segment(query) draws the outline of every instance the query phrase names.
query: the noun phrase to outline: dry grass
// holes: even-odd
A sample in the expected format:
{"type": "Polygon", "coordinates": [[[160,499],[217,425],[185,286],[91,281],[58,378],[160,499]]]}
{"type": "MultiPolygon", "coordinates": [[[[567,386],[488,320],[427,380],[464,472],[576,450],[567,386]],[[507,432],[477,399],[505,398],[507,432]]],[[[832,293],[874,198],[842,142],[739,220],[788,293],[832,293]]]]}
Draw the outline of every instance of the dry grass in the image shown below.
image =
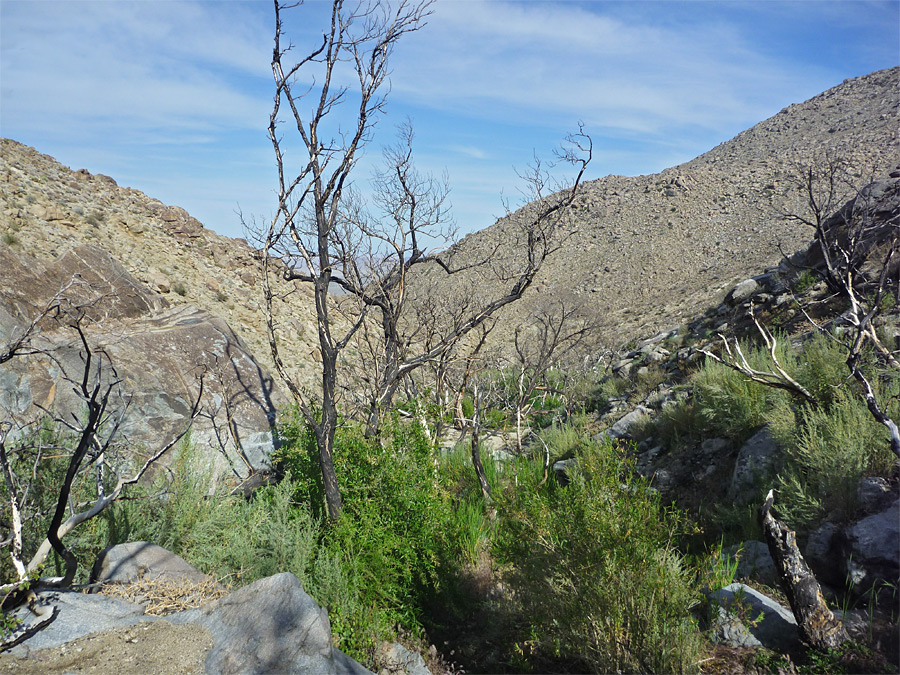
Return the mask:
{"type": "Polygon", "coordinates": [[[230,593],[230,589],[221,585],[213,578],[197,583],[182,579],[160,578],[155,579],[145,576],[140,579],[129,583],[116,583],[104,585],[99,592],[108,596],[120,598],[145,606],[145,613],[154,616],[164,616],[184,610],[196,608],[218,599],[230,593]]]}

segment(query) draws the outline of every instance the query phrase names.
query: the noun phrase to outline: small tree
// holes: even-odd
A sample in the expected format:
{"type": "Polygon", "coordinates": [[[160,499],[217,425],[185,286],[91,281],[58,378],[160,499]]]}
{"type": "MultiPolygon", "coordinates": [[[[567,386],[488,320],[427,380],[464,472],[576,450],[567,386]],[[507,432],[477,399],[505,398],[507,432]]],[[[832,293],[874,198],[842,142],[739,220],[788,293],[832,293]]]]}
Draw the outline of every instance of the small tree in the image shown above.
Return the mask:
{"type": "Polygon", "coordinates": [[[560,295],[541,302],[533,313],[531,323],[517,327],[514,336],[515,357],[514,361],[517,377],[514,399],[518,450],[522,448],[522,422],[532,410],[535,402],[534,395],[540,389],[546,394],[562,394],[552,386],[548,376],[554,366],[576,350],[597,330],[597,324],[589,318],[580,302],[573,296],[560,295]]]}
{"type": "Polygon", "coordinates": [[[416,320],[416,303],[430,304],[436,297],[425,293],[412,302],[410,292],[412,270],[429,267],[432,274],[452,275],[475,268],[490,270],[490,255],[459,264],[453,247],[441,254],[428,251],[429,242],[447,243],[453,233],[444,208],[446,184],[415,172],[411,159],[412,132],[408,124],[401,129],[400,143],[386,152],[386,168],[375,178],[375,209],[367,208],[347,186],[360,149],[370,138],[373,124],[384,106],[388,59],[400,37],[423,26],[430,3],[400,1],[394,9],[381,0],[345,7],[343,0],[333,1],[331,26],[320,44],[287,69],[282,62],[291,47],[282,45],[282,4],[275,2],[276,27],[273,63],[276,92],[269,128],[278,170],[278,207],[264,240],[265,300],[269,341],[276,369],[315,434],[329,517],[340,517],[342,500],[333,461],[333,445],[337,419],[338,355],[360,336],[370,347],[368,429],[374,433],[382,412],[389,407],[400,384],[415,370],[442,357],[467,335],[503,307],[519,299],[533,281],[544,260],[559,245],[554,236],[567,207],[572,203],[591,154],[590,139],[580,132],[571,138],[572,145],[560,157],[579,171],[572,187],[545,197],[550,177],[537,164],[529,175],[530,196],[540,200],[530,213],[512,224],[522,252],[513,267],[497,268],[498,292],[476,303],[471,297],[426,330],[416,320]],[[315,303],[322,375],[318,410],[279,357],[279,333],[271,278],[276,269],[283,279],[311,284],[315,303]],[[343,62],[352,64],[358,83],[355,122],[351,130],[328,136],[325,127],[336,107],[348,100],[348,90],[334,83],[335,70],[343,62]],[[288,176],[278,118],[283,104],[289,108],[304,153],[294,176],[288,176]],[[293,87],[299,73],[319,69],[315,87],[295,93],[293,87]],[[355,301],[354,311],[341,315],[330,291],[337,289],[355,301]],[[315,91],[313,110],[307,116],[299,106],[315,91]]]}

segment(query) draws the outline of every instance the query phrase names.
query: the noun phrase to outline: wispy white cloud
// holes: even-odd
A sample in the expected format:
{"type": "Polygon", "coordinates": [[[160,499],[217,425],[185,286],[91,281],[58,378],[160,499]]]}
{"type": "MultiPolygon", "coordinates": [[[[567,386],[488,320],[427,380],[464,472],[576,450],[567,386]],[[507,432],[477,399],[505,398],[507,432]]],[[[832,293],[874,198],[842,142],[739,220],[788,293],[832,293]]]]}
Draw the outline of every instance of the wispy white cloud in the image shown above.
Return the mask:
{"type": "Polygon", "coordinates": [[[444,148],[449,152],[456,153],[472,159],[483,160],[487,159],[491,156],[484,148],[480,147],[461,145],[451,145],[444,148]]]}
{"type": "MultiPolygon", "coordinates": [[[[735,121],[758,120],[782,107],[772,102],[800,100],[834,83],[834,63],[817,62],[814,53],[799,67],[777,45],[767,44],[756,24],[745,21],[747,15],[738,11],[729,16],[713,12],[706,19],[704,10],[718,8],[714,3],[521,3],[475,0],[438,3],[429,26],[411,39],[398,54],[394,80],[396,92],[423,104],[476,117],[504,117],[511,122],[581,118],[592,127],[616,129],[628,134],[666,135],[676,127],[699,127],[715,131],[733,128],[735,121]]],[[[753,21],[762,23],[768,18],[762,10],[754,10],[753,21]]],[[[808,13],[817,11],[806,2],[808,13]]]]}
{"type": "MultiPolygon", "coordinates": [[[[439,0],[427,27],[402,39],[395,52],[388,115],[378,126],[376,142],[360,160],[356,180],[364,182],[382,144],[391,140],[393,123],[410,114],[417,130],[416,150],[422,169],[439,175],[447,168],[461,222],[485,225],[500,211],[500,189],[515,197],[515,166],[529,162],[533,148],[543,155],[582,119],[597,143],[593,174],[651,172],[706,150],[792,102],[801,101],[846,77],[897,64],[897,2],[514,2],[510,0],[439,0]]],[[[237,200],[250,214],[270,211],[271,150],[264,135],[272,100],[270,64],[273,18],[269,2],[113,2],[98,0],[36,1],[0,0],[0,132],[90,169],[119,176],[158,197],[176,200],[203,220],[227,222],[237,200]],[[214,208],[216,186],[221,186],[221,205],[214,208]],[[191,201],[191,181],[196,179],[196,202],[191,201]]],[[[298,55],[319,40],[331,3],[312,0],[286,16],[285,27],[298,55]]]]}
{"type": "Polygon", "coordinates": [[[65,120],[70,133],[109,134],[156,130],[160,138],[186,130],[258,127],[268,104],[247,89],[248,80],[266,78],[267,47],[266,32],[254,14],[237,4],[201,5],[192,3],[32,2],[5,2],[3,9],[2,60],[3,125],[46,133],[58,132],[60,120],[65,120]]]}

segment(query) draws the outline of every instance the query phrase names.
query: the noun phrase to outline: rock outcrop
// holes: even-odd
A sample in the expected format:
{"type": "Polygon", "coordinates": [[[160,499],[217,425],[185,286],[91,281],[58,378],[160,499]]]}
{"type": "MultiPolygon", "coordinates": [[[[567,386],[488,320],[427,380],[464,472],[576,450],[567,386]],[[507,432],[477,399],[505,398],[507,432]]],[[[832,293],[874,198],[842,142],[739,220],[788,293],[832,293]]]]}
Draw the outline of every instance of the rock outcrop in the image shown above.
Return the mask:
{"type": "MultiPolygon", "coordinates": [[[[274,373],[266,336],[261,289],[262,267],[258,252],[245,240],[226,237],[209,230],[180,207],[167,205],[135,189],[119,186],[113,178],[81,170],[71,170],[47,155],[9,139],[0,139],[0,249],[26,255],[40,265],[48,265],[82,243],[108,252],[128,274],[148,292],[155,307],[162,301],[174,309],[189,305],[225,322],[264,368],[274,373]]],[[[313,304],[309,292],[300,284],[275,281],[279,301],[290,307],[291,320],[281,327],[291,338],[284,343],[282,358],[301,383],[310,384],[316,382],[313,352],[317,344],[313,304]]],[[[6,286],[6,263],[4,259],[0,285],[6,286]]]]}
{"type": "Polygon", "coordinates": [[[51,411],[65,418],[82,415],[83,403],[71,383],[80,381],[85,367],[84,347],[71,331],[72,322],[79,321],[93,355],[94,373],[99,364],[105,382],[116,383],[110,411],[118,423],[117,444],[158,449],[186,427],[203,380],[200,414],[192,426],[192,439],[204,464],[217,475],[234,472],[240,477],[266,467],[273,448],[273,430],[279,393],[271,377],[225,320],[190,305],[171,305],[132,276],[110,253],[96,246],[80,245],[67,249],[56,260],[42,261],[6,246],[0,247],[0,265],[4,271],[0,286],[0,344],[12,343],[34,320],[41,320],[31,345],[40,353],[15,358],[0,365],[0,407],[5,418],[24,422],[51,411]],[[58,305],[48,316],[45,311],[50,304],[58,305]]]}
{"type": "MultiPolygon", "coordinates": [[[[176,635],[191,648],[191,658],[199,660],[205,673],[216,674],[308,673],[364,675],[370,672],[332,645],[330,624],[327,613],[304,590],[299,580],[290,573],[282,573],[260,580],[197,608],[168,614],[164,618],[145,615],[145,606],[107,595],[66,592],[39,592],[34,606],[39,612],[57,607],[59,615],[48,626],[11,649],[10,656],[0,657],[0,668],[11,666],[21,672],[39,672],[41,665],[57,661],[70,650],[65,666],[74,671],[90,663],[92,672],[99,666],[102,672],[116,672],[133,660],[128,645],[156,657],[170,647],[166,641],[176,635]],[[130,628],[132,636],[121,651],[108,650],[105,659],[78,662],[79,645],[87,639],[94,642],[115,641],[119,633],[130,628]]],[[[118,560],[138,557],[145,563],[140,566],[148,578],[172,580],[173,559],[178,574],[185,572],[189,565],[173,554],[145,542],[117,546],[110,553],[118,560]]],[[[166,672],[182,672],[187,665],[182,654],[170,653],[166,672]]],[[[13,614],[28,623],[34,620],[31,609],[23,606],[13,614]]],[[[94,568],[103,568],[103,559],[111,556],[106,551],[94,568]]]]}

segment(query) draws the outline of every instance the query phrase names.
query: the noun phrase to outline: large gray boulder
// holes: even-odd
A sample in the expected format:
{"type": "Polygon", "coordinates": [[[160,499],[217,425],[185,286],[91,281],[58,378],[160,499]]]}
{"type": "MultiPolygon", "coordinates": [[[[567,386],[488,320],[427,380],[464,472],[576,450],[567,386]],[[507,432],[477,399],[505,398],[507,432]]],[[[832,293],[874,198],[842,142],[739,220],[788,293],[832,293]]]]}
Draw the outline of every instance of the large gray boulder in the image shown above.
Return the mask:
{"type": "Polygon", "coordinates": [[[841,562],[841,556],[838,544],[840,529],[836,524],[826,521],[809,534],[804,553],[804,557],[819,581],[825,584],[836,586],[843,584],[846,578],[841,562]]]}
{"type": "Polygon", "coordinates": [[[737,562],[736,573],[735,577],[739,579],[752,578],[762,583],[772,586],[777,583],[777,571],[766,543],[755,540],[749,540],[723,551],[723,555],[737,562]]]}
{"type": "Polygon", "coordinates": [[[607,439],[614,440],[628,438],[632,427],[638,422],[643,420],[649,415],[650,411],[644,406],[637,406],[634,410],[625,415],[618,420],[608,429],[595,435],[592,439],[601,442],[607,439]]]}
{"type": "Polygon", "coordinates": [[[391,643],[383,642],[376,651],[375,659],[379,667],[379,675],[431,675],[431,671],[427,667],[425,661],[421,655],[409,650],[399,643],[391,643]]]}
{"type": "MultiPolygon", "coordinates": [[[[0,348],[15,340],[45,309],[61,289],[65,289],[62,308],[77,306],[84,315],[81,322],[94,355],[94,366],[104,359],[104,377],[107,382],[118,381],[109,412],[122,417],[117,435],[123,447],[157,449],[186,427],[203,378],[201,413],[192,426],[192,439],[202,466],[214,475],[235,472],[244,478],[252,471],[267,468],[274,447],[273,428],[279,395],[274,382],[226,322],[188,304],[175,308],[134,278],[105,250],[81,244],[46,265],[4,246],[0,250],[0,348]]],[[[82,404],[69,380],[81,381],[84,366],[82,345],[69,326],[74,315],[64,310],[58,317],[43,318],[33,345],[51,356],[19,357],[0,365],[0,416],[26,421],[44,415],[42,407],[66,418],[83,415],[82,404]]]]}
{"type": "Polygon", "coordinates": [[[209,577],[201,572],[177,555],[151,542],[142,541],[121,544],[110,547],[101,552],[94,565],[91,575],[91,583],[127,583],[144,578],[201,583],[207,581],[209,577]]]}
{"type": "Polygon", "coordinates": [[[799,642],[799,633],[794,615],[775,601],[752,588],[743,584],[734,583],[708,594],[710,601],[718,611],[714,618],[714,637],[719,643],[737,647],[758,646],[785,652],[793,648],[799,642]]]}
{"type": "Polygon", "coordinates": [[[369,672],[334,648],[331,641],[331,631],[327,613],[305,592],[299,579],[289,573],[282,573],[258,581],[235,592],[228,596],[197,609],[177,613],[166,618],[173,624],[194,623],[205,627],[213,634],[214,646],[205,660],[206,673],[344,673],[363,674],[369,672]]]}
{"type": "MultiPolygon", "coordinates": [[[[16,658],[30,658],[37,650],[59,648],[84,636],[104,634],[140,623],[164,621],[176,625],[189,626],[211,638],[212,646],[205,658],[204,671],[210,675],[282,673],[367,675],[369,671],[332,646],[330,625],[327,614],[304,590],[299,580],[291,574],[285,573],[263,579],[202,607],[169,615],[163,618],[145,615],[143,606],[105,595],[64,592],[40,592],[35,605],[47,613],[53,607],[58,607],[58,617],[47,626],[12,649],[9,653],[16,658]]],[[[29,623],[36,620],[29,608],[21,607],[13,614],[29,623]]]]}
{"type": "Polygon", "coordinates": [[[757,281],[751,278],[743,281],[739,283],[730,291],[726,297],[726,303],[733,305],[740,304],[762,290],[757,281]]]}
{"type": "Polygon", "coordinates": [[[845,542],[843,560],[846,575],[853,584],[853,591],[859,593],[866,592],[874,586],[884,586],[889,584],[895,587],[900,574],[900,500],[897,500],[886,509],[861,520],[845,530],[844,535],[845,542]]]}
{"type": "MultiPolygon", "coordinates": [[[[898,235],[898,215],[900,211],[900,178],[889,178],[871,183],[862,189],[859,195],[850,200],[839,210],[824,221],[822,226],[831,245],[849,251],[849,237],[853,236],[855,240],[852,263],[870,278],[877,278],[889,246],[895,241],[898,235]]],[[[826,266],[821,247],[815,240],[807,249],[803,265],[820,269],[826,266]]],[[[900,265],[895,256],[891,263],[890,273],[896,275],[900,265]]]]}

